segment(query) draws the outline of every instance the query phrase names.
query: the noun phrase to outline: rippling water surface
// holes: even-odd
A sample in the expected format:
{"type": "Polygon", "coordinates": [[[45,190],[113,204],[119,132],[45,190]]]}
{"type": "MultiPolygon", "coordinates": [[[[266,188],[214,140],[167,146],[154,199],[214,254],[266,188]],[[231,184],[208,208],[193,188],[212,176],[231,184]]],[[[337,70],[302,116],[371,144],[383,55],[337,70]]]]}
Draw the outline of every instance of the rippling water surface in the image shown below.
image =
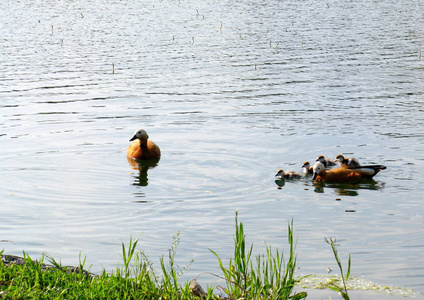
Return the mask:
{"type": "MultiPolygon", "coordinates": [[[[188,279],[204,271],[219,272],[211,248],[227,259],[232,254],[235,210],[239,211],[248,239],[259,253],[265,243],[285,249],[288,222],[294,220],[300,274],[326,274],[328,268],[337,269],[329,247],[323,237],[337,237],[342,260],[352,253],[353,273],[382,285],[398,285],[424,292],[424,211],[423,207],[424,161],[424,60],[422,56],[424,36],[424,4],[420,1],[225,1],[116,1],[11,1],[0,4],[0,68],[1,210],[0,245],[7,253],[20,255],[24,251],[37,258],[45,251],[65,264],[77,264],[79,252],[93,265],[92,271],[111,270],[121,261],[120,244],[141,234],[141,247],[154,261],[170,247],[173,235],[180,230],[179,263],[183,265],[193,258],[194,262],[187,274],[188,279]],[[287,183],[279,190],[274,181],[275,169],[299,170],[304,160],[314,161],[319,154],[333,157],[341,153],[358,158],[361,162],[385,164],[388,168],[376,175],[374,183],[352,186],[315,188],[309,180],[287,183]],[[128,142],[137,128],[144,128],[163,151],[158,166],[131,165],[124,156],[128,142]]],[[[204,282],[214,282],[215,278],[204,278],[204,282]]]]}

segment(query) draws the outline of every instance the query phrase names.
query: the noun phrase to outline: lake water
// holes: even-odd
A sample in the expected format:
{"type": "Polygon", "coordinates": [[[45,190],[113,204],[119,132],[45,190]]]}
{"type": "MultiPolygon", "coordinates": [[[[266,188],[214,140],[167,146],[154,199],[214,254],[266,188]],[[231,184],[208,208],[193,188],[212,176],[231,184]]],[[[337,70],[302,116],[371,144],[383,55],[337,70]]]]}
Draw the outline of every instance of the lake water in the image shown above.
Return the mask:
{"type": "MultiPolygon", "coordinates": [[[[225,259],[232,255],[235,210],[245,226],[248,241],[255,244],[255,253],[263,252],[265,243],[287,251],[287,224],[293,220],[297,244],[299,274],[326,274],[329,267],[337,274],[334,258],[323,237],[337,237],[341,259],[346,263],[348,254],[352,254],[352,274],[384,286],[402,286],[424,293],[424,172],[424,57],[424,1],[350,1],[219,1],[177,0],[149,1],[89,0],[34,1],[3,1],[0,5],[0,134],[1,178],[0,247],[5,253],[20,255],[25,251],[36,259],[46,252],[66,265],[78,264],[78,253],[86,256],[93,272],[112,271],[121,261],[121,243],[140,236],[139,250],[143,249],[157,266],[158,257],[168,253],[174,233],[181,232],[177,258],[181,267],[195,259],[186,276],[188,280],[205,271],[219,273],[215,257],[207,249],[213,249],[225,259]],[[288,182],[280,190],[273,179],[277,168],[299,171],[304,160],[314,161],[320,153],[333,158],[341,153],[358,158],[363,163],[385,164],[387,168],[376,176],[374,182],[356,186],[316,187],[308,180],[288,182]],[[124,155],[134,131],[143,127],[161,148],[163,156],[157,166],[132,166],[124,155]]],[[[217,280],[203,274],[199,279],[206,284],[217,280]]]]}

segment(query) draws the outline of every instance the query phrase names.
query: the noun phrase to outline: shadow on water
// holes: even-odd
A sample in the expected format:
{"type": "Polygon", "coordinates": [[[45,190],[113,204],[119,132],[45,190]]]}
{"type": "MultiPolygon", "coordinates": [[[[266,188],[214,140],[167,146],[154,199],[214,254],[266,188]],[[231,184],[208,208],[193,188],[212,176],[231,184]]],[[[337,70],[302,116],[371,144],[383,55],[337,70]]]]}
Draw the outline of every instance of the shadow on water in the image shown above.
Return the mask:
{"type": "Polygon", "coordinates": [[[276,188],[280,189],[285,186],[286,182],[306,182],[306,179],[302,178],[277,178],[276,176],[275,182],[278,187],[276,188]]]}
{"type": "Polygon", "coordinates": [[[312,185],[315,193],[325,193],[325,189],[330,189],[336,194],[342,196],[359,196],[359,190],[380,190],[384,189],[385,185],[384,183],[375,181],[374,179],[365,179],[358,183],[353,184],[341,183],[336,183],[314,182],[310,181],[306,179],[279,179],[274,180],[279,189],[283,188],[287,182],[301,181],[306,185],[312,185]]]}
{"type": "Polygon", "coordinates": [[[134,174],[135,181],[134,179],[133,185],[142,186],[147,186],[148,184],[148,170],[154,168],[158,165],[160,159],[144,160],[137,160],[130,158],[127,157],[128,162],[133,170],[138,170],[138,174],[134,174]]]}
{"type": "Polygon", "coordinates": [[[278,178],[280,179],[276,179],[275,182],[277,185],[280,190],[284,185],[285,187],[285,179],[283,178],[278,178]]]}
{"type": "Polygon", "coordinates": [[[324,193],[326,189],[330,189],[338,195],[343,196],[359,196],[359,190],[382,190],[384,187],[384,183],[378,182],[372,179],[366,179],[354,184],[338,183],[313,182],[314,192],[319,193],[324,193]]]}

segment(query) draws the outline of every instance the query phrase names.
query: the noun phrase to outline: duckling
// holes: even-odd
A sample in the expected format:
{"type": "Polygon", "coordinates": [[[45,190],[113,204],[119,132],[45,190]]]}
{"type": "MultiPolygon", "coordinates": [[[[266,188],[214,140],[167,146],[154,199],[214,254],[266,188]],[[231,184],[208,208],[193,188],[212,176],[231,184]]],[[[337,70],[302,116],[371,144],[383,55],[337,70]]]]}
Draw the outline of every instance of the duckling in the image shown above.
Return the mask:
{"type": "Polygon", "coordinates": [[[135,132],[134,136],[130,140],[131,144],[129,146],[127,150],[127,157],[135,159],[145,160],[152,159],[159,159],[161,155],[160,149],[154,142],[149,139],[147,132],[143,129],[140,129],[135,132]]]}
{"type": "Polygon", "coordinates": [[[302,168],[304,176],[311,175],[313,174],[313,169],[310,165],[309,161],[305,161],[302,166],[302,168]]]}
{"type": "Polygon", "coordinates": [[[318,161],[322,163],[326,168],[332,166],[334,166],[336,163],[332,160],[329,158],[327,158],[323,155],[319,155],[316,161],[318,162],[318,161]]]}
{"type": "Polygon", "coordinates": [[[356,158],[346,157],[346,159],[343,155],[339,154],[338,156],[337,154],[336,160],[338,163],[340,167],[347,168],[354,168],[359,167],[361,166],[359,162],[356,158]]]}
{"type": "Polygon", "coordinates": [[[284,171],[283,169],[278,169],[276,175],[274,176],[281,178],[290,179],[301,178],[302,176],[300,174],[293,171],[289,171],[285,172],[284,171]]]}

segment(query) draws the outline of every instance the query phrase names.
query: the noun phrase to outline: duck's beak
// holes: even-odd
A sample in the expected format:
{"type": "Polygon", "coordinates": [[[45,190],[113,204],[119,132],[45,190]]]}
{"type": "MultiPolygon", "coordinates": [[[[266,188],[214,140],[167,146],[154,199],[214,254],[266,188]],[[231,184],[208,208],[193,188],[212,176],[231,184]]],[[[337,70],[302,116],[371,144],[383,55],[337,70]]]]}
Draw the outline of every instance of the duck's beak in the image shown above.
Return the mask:
{"type": "Polygon", "coordinates": [[[130,142],[135,140],[136,139],[137,139],[136,135],[135,135],[129,140],[130,142]]]}

